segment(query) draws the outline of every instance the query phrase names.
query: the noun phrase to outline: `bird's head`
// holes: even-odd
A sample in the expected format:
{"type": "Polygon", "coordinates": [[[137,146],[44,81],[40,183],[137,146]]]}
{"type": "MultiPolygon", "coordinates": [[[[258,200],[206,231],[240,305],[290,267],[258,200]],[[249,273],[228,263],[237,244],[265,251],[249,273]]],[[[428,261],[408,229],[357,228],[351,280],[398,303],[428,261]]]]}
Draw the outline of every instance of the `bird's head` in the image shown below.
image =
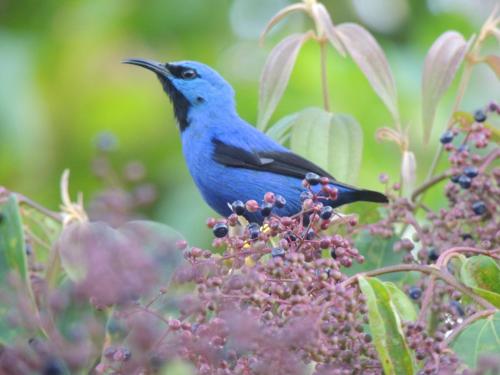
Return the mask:
{"type": "Polygon", "coordinates": [[[165,91],[173,103],[175,115],[179,123],[181,131],[185,129],[189,124],[189,115],[191,111],[205,111],[208,113],[216,113],[219,111],[233,111],[234,107],[234,93],[232,87],[214,70],[208,66],[199,62],[191,61],[185,61],[166,63],[160,63],[156,61],[134,58],[122,61],[125,63],[139,66],[147,69],[155,73],[159,79],[165,91]]]}

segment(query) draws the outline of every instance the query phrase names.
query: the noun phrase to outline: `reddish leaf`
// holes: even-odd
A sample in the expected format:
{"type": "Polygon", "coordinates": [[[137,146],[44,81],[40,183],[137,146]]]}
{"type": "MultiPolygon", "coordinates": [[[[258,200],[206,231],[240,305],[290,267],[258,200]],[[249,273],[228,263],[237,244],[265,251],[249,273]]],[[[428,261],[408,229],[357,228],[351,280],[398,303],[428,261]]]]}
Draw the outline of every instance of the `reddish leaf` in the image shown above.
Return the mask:
{"type": "Polygon", "coordinates": [[[484,61],[495,73],[498,79],[500,79],[500,56],[494,55],[489,55],[485,57],[484,61]]]}
{"type": "Polygon", "coordinates": [[[367,78],[374,90],[384,103],[390,112],[395,122],[399,122],[399,114],[397,104],[397,92],[394,79],[385,55],[383,51],[373,36],[365,29],[357,24],[349,23],[337,25],[336,29],[345,48],[349,54],[367,78]]]}
{"type": "Polygon", "coordinates": [[[441,35],[434,43],[431,47],[425,59],[422,81],[422,113],[424,142],[428,142],[431,132],[438,102],[450,85],[453,80],[460,65],[463,60],[467,50],[467,43],[461,34],[454,31],[448,31],[441,35]]]}
{"type": "Polygon", "coordinates": [[[305,11],[308,9],[304,3],[297,3],[288,6],[282,9],[276,14],[275,14],[267,24],[264,29],[260,36],[260,42],[263,43],[263,40],[267,34],[272,28],[289,14],[298,11],[305,11]]]}
{"type": "Polygon", "coordinates": [[[303,44],[312,36],[311,32],[299,34],[292,34],[281,41],[271,52],[266,61],[260,80],[259,107],[258,128],[265,129],[267,124],[278,104],[288,83],[292,70],[300,49],[303,44]]]}
{"type": "Polygon", "coordinates": [[[314,17],[316,24],[320,26],[320,31],[323,32],[326,37],[333,47],[343,56],[345,56],[346,52],[339,35],[335,27],[327,10],[323,4],[319,3],[315,3],[312,8],[313,17],[314,17]]]}

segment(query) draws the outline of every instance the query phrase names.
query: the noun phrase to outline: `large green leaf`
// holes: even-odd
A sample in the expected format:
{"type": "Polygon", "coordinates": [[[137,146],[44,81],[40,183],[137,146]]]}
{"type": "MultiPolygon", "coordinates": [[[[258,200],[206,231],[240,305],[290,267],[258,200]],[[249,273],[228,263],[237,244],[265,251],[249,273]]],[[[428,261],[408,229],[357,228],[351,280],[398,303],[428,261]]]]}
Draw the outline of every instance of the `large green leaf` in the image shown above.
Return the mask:
{"type": "Polygon", "coordinates": [[[367,300],[369,323],[370,331],[373,337],[373,342],[386,375],[396,374],[400,375],[407,374],[414,374],[414,362],[412,358],[411,352],[406,341],[396,307],[391,300],[391,294],[382,281],[375,278],[371,278],[359,277],[359,284],[362,291],[367,300]]]}
{"type": "MultiPolygon", "coordinates": [[[[401,263],[402,254],[394,252],[393,247],[398,238],[394,237],[384,238],[380,236],[374,236],[368,231],[362,231],[357,237],[355,241],[355,246],[365,258],[365,261],[361,264],[355,264],[345,271],[350,275],[353,275],[360,272],[364,272],[385,266],[393,265],[401,263]]],[[[408,274],[393,273],[385,276],[383,280],[394,281],[398,281],[408,274]]]]}
{"type": "Polygon", "coordinates": [[[460,277],[463,283],[474,290],[478,294],[489,301],[497,307],[500,308],[500,268],[497,262],[493,259],[487,256],[480,255],[478,256],[474,256],[466,260],[462,265],[460,272],[460,277]]]}
{"type": "Polygon", "coordinates": [[[500,312],[498,312],[493,315],[475,322],[462,331],[455,339],[451,345],[453,349],[462,361],[464,361],[470,368],[475,368],[480,357],[490,355],[497,356],[500,352],[500,312]]]}
{"type": "Polygon", "coordinates": [[[10,195],[6,203],[0,207],[2,218],[0,224],[0,282],[4,285],[7,276],[13,271],[17,272],[23,280],[28,280],[27,263],[25,248],[25,242],[21,217],[19,211],[17,199],[14,195],[10,195]]]}
{"type": "Polygon", "coordinates": [[[415,321],[417,318],[417,314],[416,309],[414,304],[405,293],[394,284],[390,282],[383,283],[389,292],[393,303],[401,319],[405,321],[415,321]]]}
{"type": "Polygon", "coordinates": [[[294,113],[284,117],[270,127],[265,133],[281,144],[285,144],[289,139],[291,135],[290,130],[296,122],[299,113],[294,113]]]}
{"type": "Polygon", "coordinates": [[[341,114],[333,114],[318,108],[309,108],[299,112],[291,129],[291,149],[306,158],[317,164],[341,181],[351,183],[355,182],[361,163],[363,144],[363,135],[361,127],[352,116],[341,114]]]}
{"type": "Polygon", "coordinates": [[[1,219],[0,220],[0,285],[2,285],[0,297],[0,342],[8,343],[12,343],[15,337],[19,335],[21,328],[11,324],[9,320],[16,312],[16,303],[21,300],[26,301],[32,300],[32,296],[31,287],[28,278],[28,271],[25,247],[25,241],[22,222],[19,210],[18,201],[14,195],[10,195],[5,204],[0,206],[1,219]],[[21,285],[12,284],[12,280],[16,280],[21,281],[21,285]]]}

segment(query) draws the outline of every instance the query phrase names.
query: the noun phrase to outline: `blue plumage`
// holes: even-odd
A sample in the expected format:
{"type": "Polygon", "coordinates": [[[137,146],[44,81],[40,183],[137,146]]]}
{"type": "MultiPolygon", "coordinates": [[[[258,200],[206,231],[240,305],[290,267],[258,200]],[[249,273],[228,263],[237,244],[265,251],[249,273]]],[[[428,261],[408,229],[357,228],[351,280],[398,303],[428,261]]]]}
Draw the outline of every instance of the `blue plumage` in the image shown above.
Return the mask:
{"type": "MultiPolygon", "coordinates": [[[[283,216],[290,216],[301,210],[300,193],[305,190],[302,186],[302,180],[307,172],[314,172],[320,175],[331,177],[332,183],[339,191],[338,200],[325,202],[335,208],[343,204],[361,200],[379,202],[387,202],[386,197],[380,193],[355,188],[336,181],[324,170],[295,154],[246,122],[238,116],[235,106],[233,89],[219,74],[209,67],[198,62],[187,61],[163,64],[141,59],[129,59],[124,62],[144,67],[155,72],[172,102],[181,133],[183,153],[189,170],[197,186],[206,202],[221,215],[228,216],[231,212],[229,205],[236,200],[246,201],[252,199],[261,201],[266,192],[273,192],[285,197],[287,204],[282,208],[274,208],[273,212],[283,216]]],[[[250,221],[262,222],[262,216],[258,213],[252,214],[248,213],[244,216],[250,221]]]]}

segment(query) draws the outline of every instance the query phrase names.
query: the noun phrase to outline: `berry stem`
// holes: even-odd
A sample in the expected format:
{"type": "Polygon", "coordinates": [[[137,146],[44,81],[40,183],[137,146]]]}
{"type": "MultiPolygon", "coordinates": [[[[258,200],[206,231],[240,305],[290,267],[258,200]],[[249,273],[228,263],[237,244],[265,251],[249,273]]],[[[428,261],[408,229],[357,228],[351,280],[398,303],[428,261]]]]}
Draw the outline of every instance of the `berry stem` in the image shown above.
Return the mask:
{"type": "Polygon", "coordinates": [[[500,247],[492,250],[487,250],[479,249],[468,247],[455,247],[447,250],[442,253],[436,263],[436,266],[442,269],[444,268],[452,257],[459,253],[472,253],[486,255],[498,260],[500,257],[500,247]]]}
{"type": "Polygon", "coordinates": [[[389,273],[414,271],[430,275],[440,279],[456,289],[462,293],[467,295],[479,305],[487,309],[495,309],[497,308],[488,301],[477,295],[468,288],[456,281],[453,277],[434,266],[430,266],[413,264],[402,264],[398,265],[384,267],[371,271],[354,275],[342,282],[342,286],[346,287],[351,284],[356,282],[360,276],[371,277],[389,273]]]}
{"type": "Polygon", "coordinates": [[[411,196],[411,201],[414,202],[416,201],[417,197],[436,184],[440,182],[445,179],[449,178],[451,175],[450,171],[446,172],[434,177],[418,187],[414,191],[411,196]]]}
{"type": "Polygon", "coordinates": [[[489,165],[495,160],[498,158],[500,158],[500,149],[496,148],[495,148],[486,156],[484,158],[479,170],[480,173],[484,173],[484,172],[489,165]]]}
{"type": "Polygon", "coordinates": [[[50,210],[46,208],[34,201],[27,197],[23,195],[18,193],[14,193],[19,203],[19,204],[23,204],[32,208],[38,211],[44,215],[59,223],[62,223],[62,216],[58,213],[50,210]]]}
{"type": "Polygon", "coordinates": [[[482,310],[475,313],[471,315],[465,319],[457,326],[452,330],[448,337],[446,337],[445,342],[447,346],[452,343],[455,338],[468,326],[476,321],[487,317],[494,314],[499,310],[495,309],[488,309],[486,310],[482,310]]]}

